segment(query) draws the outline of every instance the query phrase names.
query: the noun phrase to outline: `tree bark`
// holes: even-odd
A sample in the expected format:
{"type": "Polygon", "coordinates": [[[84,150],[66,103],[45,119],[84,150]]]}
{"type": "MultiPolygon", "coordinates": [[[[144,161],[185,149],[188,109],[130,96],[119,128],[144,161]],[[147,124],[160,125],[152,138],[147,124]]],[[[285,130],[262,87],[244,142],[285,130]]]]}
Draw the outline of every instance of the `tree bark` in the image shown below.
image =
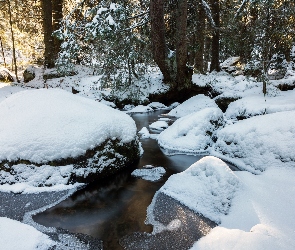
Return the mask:
{"type": "Polygon", "coordinates": [[[219,0],[211,0],[211,6],[213,18],[214,22],[216,26],[213,31],[212,42],[211,59],[210,72],[214,71],[220,71],[219,56],[219,47],[220,33],[219,29],[220,25],[220,13],[219,0]]]}
{"type": "Polygon", "coordinates": [[[177,70],[176,81],[178,88],[183,86],[182,85],[186,86],[186,84],[188,84],[190,76],[189,76],[187,68],[187,59],[188,61],[187,51],[187,0],[178,0],[177,2],[176,23],[176,56],[177,70]]]}
{"type": "Polygon", "coordinates": [[[6,61],[4,53],[4,50],[1,37],[0,38],[0,42],[2,55],[4,63],[4,67],[6,68],[6,61]]]}
{"type": "Polygon", "coordinates": [[[44,66],[47,68],[53,68],[54,66],[54,42],[52,34],[53,30],[52,21],[52,1],[50,0],[41,0],[41,4],[43,15],[43,22],[44,42],[45,46],[44,57],[44,66]]]}
{"type": "MultiPolygon", "coordinates": [[[[63,15],[63,0],[52,0],[52,21],[53,31],[55,31],[59,29],[60,27],[60,22],[62,21],[63,15]]],[[[55,59],[56,59],[59,52],[60,51],[61,41],[55,37],[54,38],[54,53],[55,59]]]]}
{"type": "Polygon", "coordinates": [[[17,73],[16,56],[15,49],[15,42],[13,29],[12,24],[12,15],[10,1],[8,1],[8,5],[9,17],[9,21],[11,32],[12,43],[13,49],[13,64],[11,65],[14,65],[15,74],[17,82],[19,82],[18,76],[17,73]]]}
{"type": "Polygon", "coordinates": [[[172,79],[167,60],[165,37],[165,33],[164,12],[164,0],[151,0],[150,3],[150,9],[151,31],[151,38],[153,57],[155,61],[159,67],[162,73],[164,78],[164,82],[171,82],[172,79]]]}
{"type": "Polygon", "coordinates": [[[196,41],[197,45],[197,49],[195,55],[195,61],[194,66],[197,71],[201,73],[204,73],[204,52],[205,40],[205,21],[206,15],[204,9],[201,5],[201,3],[198,4],[197,23],[197,29],[196,33],[198,34],[196,41]]]}

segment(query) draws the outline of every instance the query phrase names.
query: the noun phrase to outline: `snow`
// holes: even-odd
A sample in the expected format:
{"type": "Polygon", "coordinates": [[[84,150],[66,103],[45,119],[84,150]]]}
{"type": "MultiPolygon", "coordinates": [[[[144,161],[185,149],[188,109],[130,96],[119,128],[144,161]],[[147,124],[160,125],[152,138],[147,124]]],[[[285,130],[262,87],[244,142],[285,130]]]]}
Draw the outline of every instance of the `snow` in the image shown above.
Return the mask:
{"type": "Polygon", "coordinates": [[[162,132],[160,134],[158,138],[158,144],[163,148],[170,151],[182,152],[191,153],[205,153],[208,147],[212,145],[213,142],[212,137],[220,126],[223,127],[223,115],[222,111],[218,108],[206,108],[199,111],[185,116],[177,120],[168,128],[162,132]]]}
{"type": "Polygon", "coordinates": [[[116,25],[115,21],[114,21],[112,16],[111,15],[108,15],[107,19],[106,17],[106,21],[110,24],[108,25],[114,26],[112,25],[116,25]]]}
{"type": "Polygon", "coordinates": [[[46,250],[56,245],[56,242],[52,241],[48,236],[38,231],[33,227],[11,219],[4,217],[0,217],[0,236],[1,234],[0,241],[1,249],[10,250],[20,249],[25,250],[31,250],[35,249],[46,250]]]}
{"type": "Polygon", "coordinates": [[[127,143],[134,139],[136,135],[136,128],[135,123],[127,114],[111,108],[103,104],[57,89],[39,89],[22,91],[7,98],[0,103],[0,117],[6,117],[0,120],[0,160],[14,161],[19,159],[23,159],[38,163],[42,163],[58,159],[70,157],[76,157],[85,153],[87,149],[92,149],[108,139],[115,138],[119,139],[123,143],[127,143]]]}
{"type": "Polygon", "coordinates": [[[234,119],[240,116],[249,117],[257,115],[261,115],[265,113],[267,114],[284,111],[295,110],[295,90],[291,90],[293,91],[288,91],[280,93],[275,96],[270,96],[266,95],[264,98],[263,94],[247,96],[243,98],[233,102],[229,104],[228,108],[225,114],[228,119],[234,119]]]}
{"type": "Polygon", "coordinates": [[[149,104],[147,105],[155,110],[162,109],[167,109],[167,106],[159,102],[150,102],[152,103],[149,104]]]}
{"type": "Polygon", "coordinates": [[[145,180],[154,182],[160,180],[162,177],[166,172],[166,170],[162,167],[155,167],[151,165],[147,165],[142,169],[138,169],[134,170],[131,174],[133,176],[138,177],[145,180]]]}
{"type": "Polygon", "coordinates": [[[167,122],[162,120],[158,120],[160,121],[153,122],[153,123],[149,125],[149,128],[153,130],[161,130],[159,131],[166,129],[168,126],[167,122]]]}
{"type": "Polygon", "coordinates": [[[240,169],[244,169],[254,173],[258,173],[272,166],[286,166],[295,167],[295,111],[284,111],[250,118],[225,127],[217,132],[218,139],[214,147],[214,150],[225,158],[235,163],[240,169]]]}
{"type": "Polygon", "coordinates": [[[0,102],[8,97],[13,94],[23,90],[23,88],[11,85],[12,84],[4,83],[0,82],[0,102]]]}
{"type": "Polygon", "coordinates": [[[294,183],[295,175],[295,168],[272,167],[267,169],[262,175],[254,175],[245,171],[235,172],[243,187],[238,192],[233,200],[229,214],[221,216],[221,224],[215,228],[206,236],[197,241],[191,250],[235,249],[240,250],[253,249],[257,250],[270,249],[282,249],[291,250],[295,248],[295,233],[294,229],[295,221],[295,199],[291,198],[295,196],[295,187],[294,183]]]}
{"type": "Polygon", "coordinates": [[[144,127],[139,131],[137,132],[140,134],[142,139],[147,138],[151,137],[150,136],[150,134],[147,128],[145,127],[144,127]]]}
{"type": "Polygon", "coordinates": [[[128,113],[144,113],[153,111],[153,109],[151,107],[142,105],[139,105],[131,109],[126,111],[128,113]]]}
{"type": "Polygon", "coordinates": [[[221,68],[226,68],[231,66],[236,63],[240,60],[240,57],[231,57],[227,59],[222,63],[220,64],[221,68]]]}
{"type": "Polygon", "coordinates": [[[38,166],[22,164],[12,165],[14,166],[9,167],[10,171],[0,170],[0,192],[27,193],[32,193],[59,191],[64,190],[71,189],[84,185],[78,183],[72,184],[68,184],[70,180],[71,174],[73,171],[73,165],[61,166],[52,166],[46,165],[38,166]]]}
{"type": "Polygon", "coordinates": [[[223,161],[213,156],[207,156],[192,165],[186,170],[180,173],[172,175],[160,189],[158,192],[161,192],[177,200],[197,213],[201,214],[215,222],[220,224],[221,216],[229,213],[232,201],[240,185],[237,177],[223,161]]]}
{"type": "Polygon", "coordinates": [[[182,117],[189,114],[199,111],[207,107],[217,107],[216,103],[210,98],[202,94],[192,97],[186,101],[179,105],[175,108],[171,110],[168,114],[169,116],[182,117]]]}

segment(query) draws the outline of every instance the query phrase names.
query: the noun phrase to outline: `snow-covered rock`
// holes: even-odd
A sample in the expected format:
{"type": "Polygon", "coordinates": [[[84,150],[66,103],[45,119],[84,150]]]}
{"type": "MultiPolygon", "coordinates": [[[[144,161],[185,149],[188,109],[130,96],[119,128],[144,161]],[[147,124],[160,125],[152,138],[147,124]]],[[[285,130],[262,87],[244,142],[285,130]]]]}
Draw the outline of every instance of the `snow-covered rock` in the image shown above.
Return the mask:
{"type": "Polygon", "coordinates": [[[163,148],[171,152],[203,153],[211,146],[214,140],[216,130],[223,126],[223,115],[222,111],[218,108],[206,108],[194,113],[185,116],[177,120],[169,127],[160,134],[158,138],[158,144],[163,148]]]}
{"type": "Polygon", "coordinates": [[[272,166],[295,166],[295,111],[286,111],[254,117],[240,121],[232,125],[229,125],[217,132],[218,139],[214,147],[214,150],[221,154],[223,157],[236,164],[239,168],[247,170],[254,173],[258,173],[272,166]]]}
{"type": "Polygon", "coordinates": [[[217,223],[220,223],[220,217],[223,215],[228,214],[231,204],[233,198],[240,185],[238,179],[231,169],[221,160],[212,156],[207,156],[192,165],[186,170],[180,173],[172,175],[161,188],[157,193],[163,193],[177,200],[197,213],[199,213],[217,223]]]}
{"type": "Polygon", "coordinates": [[[149,138],[150,136],[150,134],[147,128],[145,127],[143,127],[139,132],[138,130],[138,134],[142,135],[141,136],[141,138],[149,138]]]}
{"type": "Polygon", "coordinates": [[[32,249],[45,250],[50,249],[56,245],[56,242],[52,241],[48,236],[38,231],[33,227],[11,219],[4,217],[0,217],[0,243],[1,249],[10,250],[20,249],[25,250],[34,250],[32,249]]]}
{"type": "Polygon", "coordinates": [[[282,92],[275,96],[263,96],[263,94],[258,95],[248,96],[230,103],[227,110],[225,114],[227,118],[232,119],[240,118],[241,119],[247,118],[258,115],[267,114],[284,111],[295,110],[295,91],[294,90],[290,91],[282,92]]]}
{"type": "Polygon", "coordinates": [[[126,111],[128,113],[144,113],[153,111],[153,108],[149,107],[150,106],[139,105],[131,109],[126,111]]]}
{"type": "Polygon", "coordinates": [[[294,230],[295,206],[295,190],[294,186],[295,172],[295,168],[283,168],[280,166],[276,168],[269,168],[260,175],[254,175],[246,171],[241,171],[235,172],[242,186],[237,192],[233,201],[228,215],[222,216],[220,225],[212,229],[210,233],[195,243],[191,250],[205,250],[236,249],[243,250],[254,249],[258,250],[269,249],[280,249],[291,250],[295,248],[295,234],[294,230]]]}
{"type": "Polygon", "coordinates": [[[166,121],[162,120],[157,120],[159,121],[154,122],[151,124],[149,126],[150,129],[161,131],[167,128],[168,128],[168,123],[166,121]]]}
{"type": "Polygon", "coordinates": [[[186,101],[179,105],[175,108],[171,110],[168,114],[169,116],[182,117],[187,115],[201,110],[208,107],[217,107],[216,103],[210,98],[202,94],[192,97],[186,101]]]}
{"type": "Polygon", "coordinates": [[[167,109],[167,106],[159,102],[153,102],[147,105],[155,110],[163,109],[167,109]]]}
{"type": "Polygon", "coordinates": [[[22,91],[12,95],[4,100],[0,104],[0,164],[7,163],[10,165],[20,162],[25,161],[39,165],[46,164],[63,165],[74,164],[75,175],[82,177],[96,171],[100,172],[104,169],[112,164],[116,164],[115,168],[118,168],[121,161],[122,165],[136,156],[127,150],[138,152],[138,146],[135,122],[126,113],[110,108],[105,105],[83,97],[72,94],[63,90],[55,89],[41,89],[37,90],[32,90],[22,91]],[[77,170],[82,165],[85,171],[77,170]],[[106,156],[112,154],[112,159],[106,156]]]}

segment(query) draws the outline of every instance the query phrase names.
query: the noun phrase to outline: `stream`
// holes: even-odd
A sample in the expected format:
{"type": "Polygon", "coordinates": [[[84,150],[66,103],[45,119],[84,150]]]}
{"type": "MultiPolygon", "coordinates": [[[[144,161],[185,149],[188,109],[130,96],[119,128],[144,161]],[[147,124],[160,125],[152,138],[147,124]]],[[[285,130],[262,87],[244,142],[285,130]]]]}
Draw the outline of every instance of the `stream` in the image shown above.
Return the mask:
{"type": "MultiPolygon", "coordinates": [[[[139,162],[136,168],[141,168],[146,165],[160,166],[165,168],[166,173],[158,182],[153,182],[140,179],[134,177],[130,174],[132,170],[128,170],[116,176],[113,180],[104,182],[92,183],[83,189],[79,190],[71,196],[57,205],[33,217],[36,222],[47,227],[58,227],[69,230],[70,232],[87,234],[102,240],[104,249],[109,250],[124,249],[120,246],[119,241],[122,237],[135,232],[152,232],[152,226],[144,223],[146,216],[146,209],[150,204],[155,193],[163,185],[170,175],[180,172],[188,168],[192,164],[204,156],[180,155],[166,156],[159,147],[155,139],[147,138],[141,140],[144,153],[139,162]]],[[[158,120],[168,110],[161,110],[150,113],[138,114],[132,114],[132,118],[135,120],[138,130],[158,120]]]]}

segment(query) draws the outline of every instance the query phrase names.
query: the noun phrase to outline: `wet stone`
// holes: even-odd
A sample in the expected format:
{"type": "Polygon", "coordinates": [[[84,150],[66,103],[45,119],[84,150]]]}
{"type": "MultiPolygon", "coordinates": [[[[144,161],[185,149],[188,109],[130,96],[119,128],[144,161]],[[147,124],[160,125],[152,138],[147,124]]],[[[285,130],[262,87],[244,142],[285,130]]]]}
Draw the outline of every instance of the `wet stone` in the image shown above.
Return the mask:
{"type": "Polygon", "coordinates": [[[173,249],[181,250],[189,249],[192,247],[195,241],[208,234],[211,229],[217,225],[217,224],[202,216],[197,214],[176,200],[162,193],[158,193],[153,211],[155,220],[167,226],[173,221],[180,221],[177,226],[160,232],[155,234],[143,233],[138,232],[124,237],[120,240],[120,243],[124,249],[132,250],[145,249],[160,249],[164,250],[173,249]]]}

